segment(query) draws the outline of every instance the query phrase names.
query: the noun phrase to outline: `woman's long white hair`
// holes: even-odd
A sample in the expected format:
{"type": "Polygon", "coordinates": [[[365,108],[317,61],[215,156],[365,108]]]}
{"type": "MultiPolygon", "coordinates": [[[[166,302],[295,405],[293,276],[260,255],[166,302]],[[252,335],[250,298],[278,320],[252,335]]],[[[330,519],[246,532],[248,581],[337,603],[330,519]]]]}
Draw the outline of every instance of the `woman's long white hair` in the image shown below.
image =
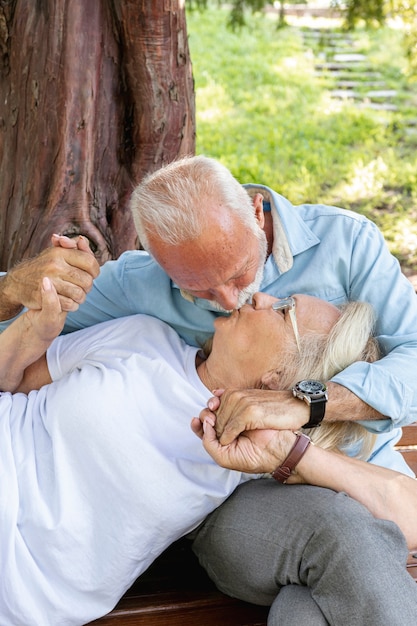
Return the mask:
{"type": "MultiPolygon", "coordinates": [[[[281,389],[290,389],[297,381],[307,378],[314,378],[325,382],[356,361],[373,362],[381,356],[377,340],[372,336],[375,320],[373,309],[369,304],[362,302],[350,302],[342,307],[340,317],[328,335],[306,334],[301,339],[299,352],[294,350],[285,363],[285,367],[277,373],[276,378],[268,384],[268,388],[281,389]]],[[[324,422],[318,427],[305,431],[316,445],[342,452],[348,447],[355,446],[358,458],[368,459],[376,437],[359,424],[350,420],[347,413],[340,422],[324,422]]]]}

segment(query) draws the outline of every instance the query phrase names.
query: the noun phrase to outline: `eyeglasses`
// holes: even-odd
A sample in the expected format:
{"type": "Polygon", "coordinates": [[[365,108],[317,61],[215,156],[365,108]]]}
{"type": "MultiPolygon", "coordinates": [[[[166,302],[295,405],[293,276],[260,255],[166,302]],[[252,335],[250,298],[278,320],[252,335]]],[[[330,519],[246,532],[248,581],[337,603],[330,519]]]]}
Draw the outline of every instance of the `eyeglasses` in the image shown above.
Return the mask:
{"type": "Polygon", "coordinates": [[[272,304],[272,309],[275,311],[287,310],[290,317],[291,322],[298,350],[300,353],[300,339],[299,335],[297,322],[296,317],[296,302],[294,298],[290,296],[290,297],[283,298],[272,304]]]}
{"type": "Polygon", "coordinates": [[[276,311],[285,310],[285,309],[290,310],[295,309],[295,300],[292,296],[284,298],[278,300],[272,304],[272,309],[276,311]]]}

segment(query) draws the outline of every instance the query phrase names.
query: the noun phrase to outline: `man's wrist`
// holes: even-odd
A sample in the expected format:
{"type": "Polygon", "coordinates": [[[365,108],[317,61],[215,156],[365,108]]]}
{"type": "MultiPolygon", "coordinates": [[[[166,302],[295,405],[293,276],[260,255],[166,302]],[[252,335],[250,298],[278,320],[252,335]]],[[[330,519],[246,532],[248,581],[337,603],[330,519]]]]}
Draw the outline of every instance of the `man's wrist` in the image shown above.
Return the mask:
{"type": "Polygon", "coordinates": [[[388,418],[380,413],[362,400],[346,387],[334,382],[327,382],[328,398],[324,422],[353,421],[364,420],[382,420],[388,418]]]}
{"type": "Polygon", "coordinates": [[[9,287],[9,279],[7,274],[3,274],[0,278],[0,321],[6,321],[12,319],[22,311],[24,305],[12,301],[14,300],[10,297],[12,292],[9,287]]]}

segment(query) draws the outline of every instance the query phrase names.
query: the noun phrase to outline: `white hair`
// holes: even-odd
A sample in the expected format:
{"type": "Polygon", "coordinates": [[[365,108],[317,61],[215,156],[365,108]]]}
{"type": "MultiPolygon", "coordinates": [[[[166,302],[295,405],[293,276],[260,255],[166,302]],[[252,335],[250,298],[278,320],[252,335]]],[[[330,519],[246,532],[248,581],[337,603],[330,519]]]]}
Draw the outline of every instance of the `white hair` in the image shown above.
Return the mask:
{"type": "MultiPolygon", "coordinates": [[[[373,334],[375,319],[373,308],[366,302],[349,302],[341,307],[341,315],[330,331],[328,335],[320,335],[312,333],[302,336],[300,344],[300,353],[295,350],[286,358],[285,368],[279,372],[279,389],[290,389],[299,379],[312,378],[326,382],[354,362],[361,361],[373,362],[380,357],[379,345],[373,334]]],[[[319,427],[304,430],[315,444],[325,448],[342,452],[352,446],[357,448],[356,456],[365,460],[368,458],[375,441],[375,436],[355,421],[349,421],[349,415],[343,415],[343,421],[331,422],[324,421],[319,427]]]]}
{"type": "Polygon", "coordinates": [[[184,157],[146,176],[133,191],[130,202],[130,207],[140,242],[145,249],[149,249],[148,234],[149,230],[167,244],[176,245],[197,238],[209,223],[206,211],[207,206],[217,207],[231,212],[259,238],[260,232],[252,202],[247,192],[226,167],[216,160],[201,155],[184,157]]]}

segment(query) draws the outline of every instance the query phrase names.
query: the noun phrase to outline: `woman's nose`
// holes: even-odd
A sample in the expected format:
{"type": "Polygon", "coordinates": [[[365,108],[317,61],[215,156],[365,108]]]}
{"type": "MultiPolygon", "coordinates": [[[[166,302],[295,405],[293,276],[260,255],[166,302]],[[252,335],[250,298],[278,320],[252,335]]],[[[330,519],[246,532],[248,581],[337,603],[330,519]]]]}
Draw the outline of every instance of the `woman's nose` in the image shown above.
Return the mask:
{"type": "Polygon", "coordinates": [[[270,308],[273,303],[277,301],[277,298],[265,293],[257,292],[252,297],[252,302],[255,309],[263,309],[270,308]]]}

